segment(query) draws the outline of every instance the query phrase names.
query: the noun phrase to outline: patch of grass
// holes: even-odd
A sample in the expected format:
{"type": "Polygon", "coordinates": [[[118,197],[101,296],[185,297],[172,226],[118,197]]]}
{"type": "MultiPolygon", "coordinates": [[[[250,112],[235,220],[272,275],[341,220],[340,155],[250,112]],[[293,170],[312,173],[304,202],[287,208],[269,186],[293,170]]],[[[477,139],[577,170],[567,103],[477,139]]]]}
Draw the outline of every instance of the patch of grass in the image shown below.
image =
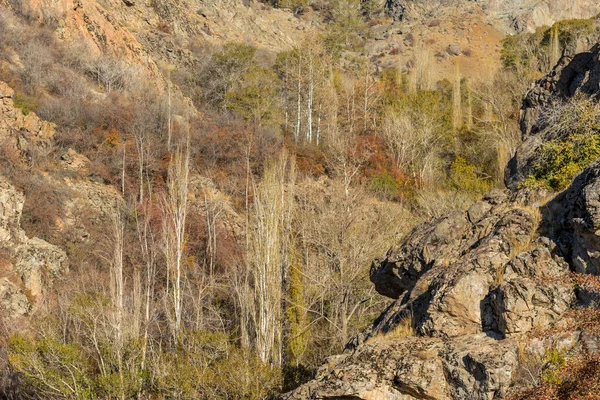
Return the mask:
{"type": "Polygon", "coordinates": [[[412,313],[411,313],[404,316],[396,325],[386,332],[382,332],[373,337],[371,340],[376,342],[380,341],[384,341],[404,338],[409,337],[416,336],[416,333],[414,325],[414,319],[412,313]]]}
{"type": "Polygon", "coordinates": [[[39,105],[36,98],[22,94],[16,93],[13,100],[13,103],[16,108],[20,109],[22,113],[26,116],[33,112],[34,112],[38,109],[39,105]]]}
{"type": "Polygon", "coordinates": [[[547,366],[545,370],[542,374],[544,381],[552,385],[560,385],[562,382],[562,378],[559,372],[564,365],[566,361],[564,355],[564,353],[556,349],[552,349],[547,352],[544,358],[547,366]]]}

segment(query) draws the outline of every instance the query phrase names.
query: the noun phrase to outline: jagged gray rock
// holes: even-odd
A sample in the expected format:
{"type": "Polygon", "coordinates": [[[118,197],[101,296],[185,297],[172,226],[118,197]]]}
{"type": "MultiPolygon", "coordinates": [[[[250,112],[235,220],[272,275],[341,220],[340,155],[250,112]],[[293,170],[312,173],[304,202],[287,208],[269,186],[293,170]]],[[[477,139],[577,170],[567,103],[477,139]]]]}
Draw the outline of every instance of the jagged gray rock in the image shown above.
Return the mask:
{"type": "Polygon", "coordinates": [[[570,187],[548,203],[548,223],[552,223],[552,229],[559,232],[561,245],[567,248],[570,261],[575,271],[589,274],[600,275],[600,159],[593,163],[574,179],[570,187]]]}
{"type": "Polygon", "coordinates": [[[439,218],[416,227],[404,239],[397,249],[390,250],[385,258],[374,261],[371,271],[371,279],[380,293],[396,299],[371,328],[349,343],[344,354],[330,359],[320,370],[315,380],[284,396],[285,399],[353,398],[366,400],[383,398],[402,399],[489,399],[505,396],[513,384],[519,364],[518,348],[528,345],[527,333],[559,321],[576,302],[573,287],[566,278],[570,268],[551,238],[537,236],[542,218],[537,207],[513,201],[518,196],[495,190],[465,211],[453,211],[439,218]],[[408,320],[414,332],[414,337],[404,332],[408,320]]]}

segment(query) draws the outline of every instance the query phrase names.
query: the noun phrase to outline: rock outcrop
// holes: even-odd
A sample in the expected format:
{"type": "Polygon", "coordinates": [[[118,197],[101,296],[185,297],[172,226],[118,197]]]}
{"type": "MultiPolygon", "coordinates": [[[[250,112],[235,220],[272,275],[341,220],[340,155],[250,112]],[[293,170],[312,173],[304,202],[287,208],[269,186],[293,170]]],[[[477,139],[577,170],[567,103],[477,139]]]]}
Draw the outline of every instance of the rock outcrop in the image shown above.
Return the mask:
{"type": "MultiPolygon", "coordinates": [[[[25,316],[34,311],[39,301],[49,292],[56,280],[68,272],[69,262],[65,251],[43,239],[27,236],[20,223],[26,198],[8,178],[0,175],[0,309],[10,318],[25,316]]],[[[119,193],[112,187],[88,178],[90,162],[86,157],[70,149],[56,163],[62,168],[52,172],[38,172],[28,169],[21,170],[31,174],[29,184],[34,183],[54,193],[60,193],[62,201],[55,215],[48,216],[53,222],[52,231],[63,238],[72,242],[84,242],[90,239],[89,228],[95,224],[98,231],[103,230],[116,208],[121,206],[123,201],[119,193]]],[[[54,138],[55,130],[52,124],[39,118],[32,112],[25,114],[15,106],[14,91],[7,85],[0,81],[0,153],[15,169],[26,168],[37,161],[37,157],[52,157],[51,153],[55,151],[54,138]]],[[[51,201],[42,198],[41,202],[51,201]]]]}
{"type": "MultiPolygon", "coordinates": [[[[344,354],[333,358],[320,369],[316,379],[283,398],[292,399],[322,398],[393,399],[488,399],[505,396],[514,384],[519,371],[519,349],[532,346],[527,334],[559,322],[577,301],[569,277],[569,264],[551,238],[539,235],[541,219],[540,210],[532,205],[517,202],[506,193],[496,190],[466,211],[454,211],[415,228],[398,247],[389,251],[385,258],[374,261],[370,277],[379,293],[396,299],[369,330],[349,343],[344,354]]],[[[573,332],[567,344],[562,343],[568,351],[579,345],[579,332],[573,332]]],[[[553,337],[539,350],[542,354],[560,338],[553,337]]]]}
{"type": "Polygon", "coordinates": [[[53,137],[55,133],[54,126],[49,122],[39,119],[35,113],[31,112],[24,112],[15,106],[14,101],[14,91],[5,83],[0,81],[0,128],[0,143],[3,149],[4,157],[19,159],[27,162],[31,162],[34,155],[38,155],[48,151],[51,146],[53,137]]]}
{"type": "MultiPolygon", "coordinates": [[[[319,370],[315,379],[285,395],[284,399],[482,399],[502,398],[523,385],[532,360],[536,360],[541,371],[544,367],[544,356],[555,349],[567,355],[599,351],[600,336],[577,326],[570,313],[573,308],[594,306],[574,284],[572,272],[600,275],[600,158],[577,176],[568,189],[546,202],[547,193],[530,189],[500,191],[496,189],[464,211],[456,210],[416,227],[383,258],[373,261],[370,278],[379,294],[395,299],[370,328],[349,342],[342,355],[331,357],[319,370]]],[[[541,141],[538,112],[554,97],[568,98],[578,92],[594,95],[599,93],[600,69],[599,48],[595,47],[592,51],[563,60],[555,72],[537,83],[525,98],[541,93],[536,103],[524,113],[524,126],[529,127],[519,152],[534,157],[536,149],[527,139],[537,137],[541,141]]],[[[517,163],[516,173],[525,174],[527,163],[517,163]]]]}
{"type": "Polygon", "coordinates": [[[0,265],[0,304],[6,316],[13,318],[19,317],[29,313],[43,294],[50,288],[56,279],[68,271],[69,265],[66,253],[58,247],[38,238],[28,238],[19,225],[25,197],[18,191],[4,178],[0,176],[0,249],[2,253],[2,259],[0,265]]]}
{"type": "Polygon", "coordinates": [[[523,143],[509,163],[506,169],[506,186],[515,190],[519,185],[531,172],[540,148],[547,141],[560,138],[560,135],[570,133],[553,130],[545,130],[548,125],[548,118],[544,114],[547,109],[552,106],[555,101],[561,101],[579,94],[598,98],[600,94],[600,43],[589,51],[572,55],[566,54],[549,74],[537,81],[524,97],[521,112],[520,125],[523,143]]]}

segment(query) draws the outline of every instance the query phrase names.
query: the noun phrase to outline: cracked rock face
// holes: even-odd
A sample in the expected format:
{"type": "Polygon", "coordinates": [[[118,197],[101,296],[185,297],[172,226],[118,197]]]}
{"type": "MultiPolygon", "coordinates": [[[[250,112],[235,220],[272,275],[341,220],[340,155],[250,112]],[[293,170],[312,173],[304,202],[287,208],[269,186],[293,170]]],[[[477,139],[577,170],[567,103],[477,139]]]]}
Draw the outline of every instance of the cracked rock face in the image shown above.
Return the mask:
{"type": "MultiPolygon", "coordinates": [[[[322,367],[314,380],[283,397],[287,399],[355,398],[364,400],[385,398],[406,399],[489,399],[505,396],[514,385],[519,365],[519,349],[531,345],[527,333],[558,323],[570,308],[577,302],[573,288],[568,279],[569,267],[567,260],[552,238],[541,235],[542,212],[534,206],[515,201],[519,196],[494,190],[483,201],[476,203],[467,211],[455,211],[414,228],[395,249],[390,250],[385,258],[377,260],[372,264],[371,277],[377,291],[395,300],[371,328],[349,343],[344,354],[332,358],[322,367]],[[407,324],[408,320],[413,332],[398,334],[398,329],[407,324]]],[[[580,341],[575,338],[567,348],[574,348],[580,341]]]]}
{"type": "Polygon", "coordinates": [[[0,248],[3,252],[3,261],[0,265],[0,305],[8,317],[16,317],[27,315],[34,307],[36,302],[58,277],[68,272],[69,266],[66,253],[58,247],[38,238],[28,238],[19,225],[25,197],[3,178],[0,176],[0,248]]]}
{"type": "Polygon", "coordinates": [[[8,149],[20,159],[24,161],[29,161],[33,152],[42,153],[50,148],[52,144],[51,141],[55,133],[54,126],[49,122],[39,119],[35,113],[31,112],[26,115],[19,109],[14,106],[14,92],[5,82],[0,82],[0,117],[0,139],[2,142],[2,146],[8,149]]]}

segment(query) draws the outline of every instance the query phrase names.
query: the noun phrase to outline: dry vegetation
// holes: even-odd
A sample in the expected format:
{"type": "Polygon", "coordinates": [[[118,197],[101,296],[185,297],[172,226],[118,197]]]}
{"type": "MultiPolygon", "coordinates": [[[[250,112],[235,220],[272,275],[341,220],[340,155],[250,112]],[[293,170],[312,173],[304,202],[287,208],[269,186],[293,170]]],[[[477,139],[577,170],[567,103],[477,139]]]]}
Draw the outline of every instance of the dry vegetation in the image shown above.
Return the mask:
{"type": "MultiPolygon", "coordinates": [[[[0,79],[16,90],[16,106],[57,124],[55,146],[36,163],[18,163],[19,156],[0,158],[0,172],[10,178],[27,196],[23,223],[29,235],[45,238],[68,250],[73,272],[52,292],[49,306],[32,316],[28,333],[12,332],[9,343],[0,339],[0,365],[13,382],[3,387],[8,398],[208,398],[249,399],[267,398],[304,382],[324,358],[341,350],[346,342],[366,327],[383,308],[384,299],[375,293],[367,278],[369,265],[418,220],[438,216],[447,209],[464,206],[503,181],[502,167],[518,143],[517,107],[525,80],[519,71],[506,70],[486,84],[475,85],[457,74],[453,82],[433,82],[427,72],[428,54],[416,55],[423,74],[408,76],[394,69],[376,73],[369,62],[357,55],[366,33],[369,2],[335,1],[329,5],[330,27],[324,35],[312,37],[292,50],[261,59],[253,46],[233,42],[207,49],[201,63],[169,73],[175,86],[193,101],[198,113],[189,108],[175,90],[157,88],[144,70],[112,57],[94,57],[77,39],[67,47],[54,39],[51,26],[41,26],[21,15],[0,10],[0,79]],[[40,176],[64,177],[57,160],[69,147],[88,157],[91,165],[84,178],[114,186],[125,200],[102,224],[84,220],[88,238],[82,241],[56,229],[56,218],[64,218],[66,191],[58,192],[40,176]]],[[[414,335],[411,318],[404,319],[383,339],[414,335]]],[[[287,8],[305,7],[305,3],[290,1],[287,8]]]]}

